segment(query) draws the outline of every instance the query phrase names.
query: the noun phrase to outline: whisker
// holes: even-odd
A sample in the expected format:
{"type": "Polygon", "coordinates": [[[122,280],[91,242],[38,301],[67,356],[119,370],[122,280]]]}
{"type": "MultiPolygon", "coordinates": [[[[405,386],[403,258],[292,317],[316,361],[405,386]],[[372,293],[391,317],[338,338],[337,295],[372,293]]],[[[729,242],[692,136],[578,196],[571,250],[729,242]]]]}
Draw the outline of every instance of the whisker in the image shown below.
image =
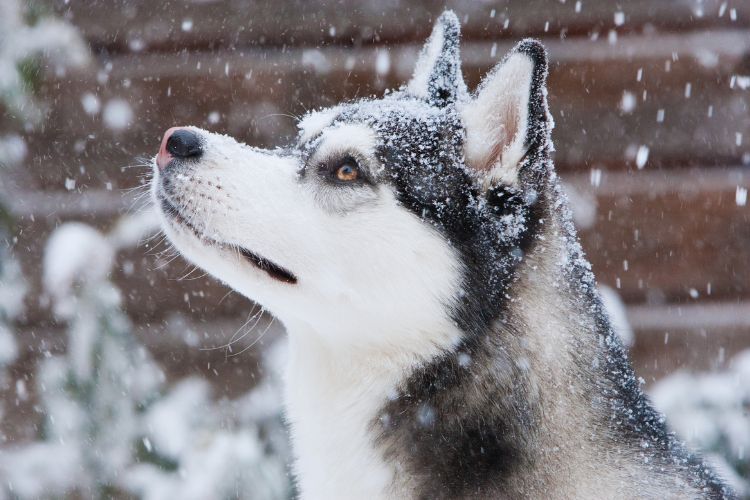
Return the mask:
{"type": "Polygon", "coordinates": [[[232,357],[240,355],[247,351],[253,347],[263,338],[275,321],[277,319],[274,317],[272,317],[268,324],[261,334],[250,344],[244,348],[240,351],[234,354],[231,354],[232,357]]]}
{"type": "MultiPolygon", "coordinates": [[[[241,341],[246,335],[254,330],[257,326],[261,319],[264,312],[264,310],[261,306],[256,313],[239,329],[235,332],[228,342],[224,347],[229,348],[235,343],[241,341]],[[244,332],[238,338],[237,335],[241,329],[245,327],[249,321],[253,320],[254,318],[255,322],[244,332]]],[[[255,305],[251,311],[255,310],[255,305]]]]}
{"type": "Polygon", "coordinates": [[[229,289],[225,295],[218,301],[217,306],[221,304],[224,300],[234,292],[234,290],[230,289],[230,291],[229,289]]]}
{"type": "Polygon", "coordinates": [[[187,273],[181,277],[176,279],[169,279],[172,281],[190,281],[199,279],[206,276],[208,274],[205,272],[196,277],[188,277],[193,273],[200,270],[200,268],[194,265],[190,265],[191,269],[187,273]]]}
{"type": "Polygon", "coordinates": [[[157,266],[154,270],[161,270],[163,269],[170,264],[180,256],[179,252],[176,252],[170,259],[165,262],[164,262],[157,266]]]}
{"type": "Polygon", "coordinates": [[[272,113],[265,115],[257,119],[257,121],[260,121],[268,118],[280,116],[283,117],[291,118],[291,119],[299,121],[300,117],[296,115],[289,113],[272,113]]]}
{"type": "Polygon", "coordinates": [[[240,340],[256,327],[259,319],[245,332],[238,338],[235,337],[255,318],[259,318],[263,311],[262,306],[257,312],[253,313],[255,310],[255,305],[251,310],[246,320],[233,334],[228,342],[224,344],[216,346],[199,348],[203,351],[207,351],[221,349],[227,349],[231,350],[231,345],[240,340]]]}

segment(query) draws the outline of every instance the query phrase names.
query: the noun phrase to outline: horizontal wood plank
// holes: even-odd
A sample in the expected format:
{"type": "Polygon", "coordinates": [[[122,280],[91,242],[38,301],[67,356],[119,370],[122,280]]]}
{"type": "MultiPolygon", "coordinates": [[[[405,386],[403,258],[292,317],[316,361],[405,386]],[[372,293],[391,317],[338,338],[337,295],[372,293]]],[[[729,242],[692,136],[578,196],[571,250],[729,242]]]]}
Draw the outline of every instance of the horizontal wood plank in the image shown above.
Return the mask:
{"type": "MultiPolygon", "coordinates": [[[[193,124],[232,135],[254,145],[269,146],[287,143],[295,134],[295,117],[312,109],[360,96],[381,94],[384,89],[397,87],[409,78],[419,45],[409,44],[389,48],[249,49],[244,52],[223,51],[173,54],[140,54],[101,59],[87,71],[49,79],[42,86],[42,98],[50,104],[50,119],[43,129],[26,134],[30,154],[25,166],[16,170],[24,187],[58,190],[74,179],[78,188],[133,187],[149,169],[127,168],[155,154],[163,130],[175,124],[193,124]],[[131,123],[121,130],[112,130],[103,118],[108,105],[123,98],[132,111],[131,123]],[[96,95],[105,111],[92,115],[85,114],[80,100],[87,94],[96,95]]],[[[637,148],[649,148],[647,168],[720,165],[750,163],[750,90],[737,84],[737,75],[750,74],[750,37],[746,31],[727,31],[716,33],[623,37],[616,45],[585,39],[546,40],[551,59],[550,102],[555,122],[556,164],[562,172],[591,167],[634,168],[637,148]]],[[[464,47],[466,78],[472,86],[511,47],[511,43],[475,42],[464,47]]]]}
{"type": "Polygon", "coordinates": [[[610,0],[505,0],[474,2],[455,0],[437,3],[426,0],[389,0],[374,2],[366,0],[339,1],[321,0],[287,0],[276,2],[221,0],[202,2],[175,0],[165,3],[142,0],[115,0],[92,2],[71,2],[60,0],[46,0],[55,10],[75,23],[95,46],[108,51],[170,51],[185,48],[231,48],[261,45],[306,45],[337,44],[350,45],[420,41],[428,36],[434,21],[445,8],[453,9],[461,20],[464,39],[496,39],[535,36],[560,37],[598,34],[606,38],[611,30],[621,33],[662,32],[725,28],[750,27],[750,5],[740,1],[708,0],[689,2],[678,0],[632,0],[625,2],[610,0]]]}

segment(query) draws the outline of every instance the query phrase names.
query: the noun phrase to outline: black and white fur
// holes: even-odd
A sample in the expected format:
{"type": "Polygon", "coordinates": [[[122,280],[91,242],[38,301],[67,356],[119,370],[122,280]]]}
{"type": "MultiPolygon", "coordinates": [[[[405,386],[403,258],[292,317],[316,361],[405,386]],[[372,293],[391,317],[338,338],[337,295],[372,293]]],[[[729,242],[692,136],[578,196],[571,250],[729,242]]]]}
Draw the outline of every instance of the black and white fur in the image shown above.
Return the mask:
{"type": "Polygon", "coordinates": [[[546,98],[547,59],[542,45],[533,39],[520,42],[470,96],[460,72],[459,23],[451,11],[440,16],[407,86],[380,99],[366,99],[311,113],[301,121],[298,144],[272,151],[251,148],[226,137],[191,127],[201,140],[201,157],[174,160],[162,171],[155,169],[153,189],[167,235],[187,258],[267,308],[285,324],[291,341],[285,398],[295,454],[295,470],[302,499],[401,498],[729,498],[731,493],[702,462],[681,448],[643,394],[601,304],[590,268],[581,251],[551,160],[551,121],[546,98]],[[331,174],[345,162],[355,165],[360,175],[355,182],[340,182],[331,174]]]}

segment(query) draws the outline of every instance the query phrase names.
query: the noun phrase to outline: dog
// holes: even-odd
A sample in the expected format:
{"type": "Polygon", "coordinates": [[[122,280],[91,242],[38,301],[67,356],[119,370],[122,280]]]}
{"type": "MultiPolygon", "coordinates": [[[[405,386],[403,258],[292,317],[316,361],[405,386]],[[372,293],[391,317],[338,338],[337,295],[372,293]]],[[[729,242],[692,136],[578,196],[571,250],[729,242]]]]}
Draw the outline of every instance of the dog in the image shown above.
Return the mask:
{"type": "Polygon", "coordinates": [[[299,123],[298,142],[284,149],[266,150],[250,147],[225,136],[192,127],[168,129],[155,160],[152,191],[167,236],[185,257],[280,318],[288,331],[290,347],[284,398],[295,457],[294,469],[302,499],[408,498],[732,498],[732,493],[700,459],[684,450],[644,395],[603,307],[591,270],[580,246],[551,159],[553,121],[547,107],[547,55],[539,41],[524,39],[488,74],[475,92],[468,92],[460,68],[458,19],[450,10],[440,16],[419,57],[412,79],[399,90],[309,113],[299,123]]]}

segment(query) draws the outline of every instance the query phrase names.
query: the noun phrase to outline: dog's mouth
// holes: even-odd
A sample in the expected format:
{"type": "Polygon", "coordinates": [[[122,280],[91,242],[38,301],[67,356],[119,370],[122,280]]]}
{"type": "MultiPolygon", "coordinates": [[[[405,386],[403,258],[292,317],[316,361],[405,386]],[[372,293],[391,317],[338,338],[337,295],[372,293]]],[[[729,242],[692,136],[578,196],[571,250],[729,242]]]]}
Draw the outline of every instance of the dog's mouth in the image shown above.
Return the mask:
{"type": "Polygon", "coordinates": [[[168,216],[178,224],[188,229],[202,242],[209,245],[224,249],[237,251],[243,258],[260,270],[268,274],[271,278],[284,283],[291,284],[297,284],[297,277],[291,272],[279,265],[241,246],[224,243],[208,237],[200,231],[189,221],[181,214],[179,209],[172,203],[167,198],[164,194],[158,193],[157,197],[160,203],[162,212],[168,216]]]}

